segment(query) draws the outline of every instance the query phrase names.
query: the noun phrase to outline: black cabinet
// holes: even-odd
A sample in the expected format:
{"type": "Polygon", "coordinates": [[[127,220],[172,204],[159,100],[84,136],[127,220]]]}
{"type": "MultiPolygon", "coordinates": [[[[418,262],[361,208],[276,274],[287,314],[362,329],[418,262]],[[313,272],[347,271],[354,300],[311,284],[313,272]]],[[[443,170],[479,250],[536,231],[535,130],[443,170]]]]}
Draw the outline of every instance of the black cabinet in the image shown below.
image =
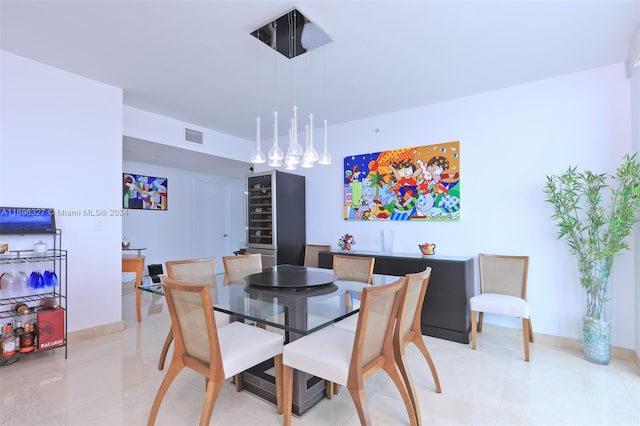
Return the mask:
{"type": "MultiPolygon", "coordinates": [[[[402,276],[408,273],[414,273],[422,271],[427,267],[431,267],[432,271],[423,307],[421,326],[423,334],[465,344],[469,343],[469,336],[471,329],[469,300],[474,294],[474,257],[428,256],[405,254],[386,254],[375,252],[365,252],[359,251],[354,253],[344,252],[338,253],[355,256],[371,256],[376,258],[374,272],[380,274],[402,276]]],[[[322,251],[319,255],[319,266],[323,268],[332,268],[333,262],[333,255],[339,252],[322,251]]]]}

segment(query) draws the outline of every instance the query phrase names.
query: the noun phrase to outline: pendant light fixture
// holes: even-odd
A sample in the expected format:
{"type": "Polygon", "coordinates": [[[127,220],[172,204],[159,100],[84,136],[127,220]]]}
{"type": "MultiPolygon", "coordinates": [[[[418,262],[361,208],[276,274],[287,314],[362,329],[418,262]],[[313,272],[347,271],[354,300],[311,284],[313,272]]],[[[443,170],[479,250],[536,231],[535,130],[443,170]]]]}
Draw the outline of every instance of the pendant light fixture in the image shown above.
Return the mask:
{"type": "MultiPolygon", "coordinates": [[[[323,165],[330,165],[332,162],[332,158],[328,151],[327,140],[327,120],[323,120],[323,150],[318,160],[318,164],[323,165]]],[[[323,51],[323,72],[324,76],[323,85],[324,83],[323,92],[324,101],[325,109],[327,104],[326,99],[327,90],[326,89],[326,77],[327,73],[326,64],[326,48],[323,51]]]]}
{"type": "MultiPolygon", "coordinates": [[[[255,164],[261,164],[267,161],[270,167],[279,167],[284,164],[286,170],[295,170],[297,166],[307,168],[311,167],[316,163],[324,165],[331,164],[331,157],[328,152],[327,141],[327,120],[324,119],[323,150],[320,156],[313,145],[313,113],[309,113],[309,122],[305,126],[305,148],[301,147],[298,141],[298,108],[295,104],[292,109],[293,114],[290,120],[288,147],[285,154],[278,144],[278,112],[274,110],[273,137],[273,145],[269,151],[266,159],[261,150],[260,131],[260,118],[256,118],[256,138],[255,149],[251,157],[251,162],[255,164]]],[[[297,10],[293,9],[284,15],[255,30],[251,34],[271,48],[274,54],[281,53],[290,60],[311,50],[324,45],[331,41],[327,34],[314,24],[297,10]]],[[[325,92],[326,90],[326,59],[325,61],[325,92]]],[[[276,78],[276,71],[274,65],[274,82],[276,78]]],[[[307,69],[308,74],[311,69],[307,69]]]]}
{"type": "Polygon", "coordinates": [[[328,151],[327,146],[327,120],[324,120],[323,130],[324,147],[322,152],[318,160],[318,164],[323,165],[328,165],[332,163],[332,159],[331,156],[328,151]]]}
{"type": "Polygon", "coordinates": [[[273,145],[268,154],[269,166],[274,167],[281,167],[284,156],[282,149],[278,145],[278,112],[274,110],[274,124],[273,141],[273,145]]]}
{"type": "Polygon", "coordinates": [[[261,149],[260,132],[260,117],[256,117],[256,142],[255,149],[253,153],[251,158],[251,162],[255,164],[262,164],[266,162],[265,156],[261,149]]]}

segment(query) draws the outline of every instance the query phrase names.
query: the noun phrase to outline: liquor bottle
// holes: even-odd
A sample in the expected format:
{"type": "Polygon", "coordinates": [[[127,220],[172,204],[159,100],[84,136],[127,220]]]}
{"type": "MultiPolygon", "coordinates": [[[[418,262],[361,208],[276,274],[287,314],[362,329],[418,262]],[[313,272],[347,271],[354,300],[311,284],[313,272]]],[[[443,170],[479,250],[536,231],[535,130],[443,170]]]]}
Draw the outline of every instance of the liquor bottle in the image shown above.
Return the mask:
{"type": "Polygon", "coordinates": [[[7,324],[4,329],[4,333],[0,336],[0,343],[2,350],[1,356],[4,358],[8,358],[13,356],[16,354],[15,339],[14,334],[13,336],[12,328],[11,324],[7,324]]]}
{"type": "Polygon", "coordinates": [[[34,338],[34,346],[37,347],[38,343],[38,332],[39,334],[37,317],[35,317],[31,323],[31,330],[33,334],[34,338]]]}
{"type": "Polygon", "coordinates": [[[18,335],[23,333],[24,332],[24,328],[22,324],[22,321],[18,320],[15,322],[15,326],[13,328],[13,332],[18,335]]]}
{"type": "Polygon", "coordinates": [[[20,339],[19,352],[24,353],[33,351],[35,348],[35,336],[30,323],[28,321],[25,325],[24,332],[20,335],[20,339]]]}
{"type": "Polygon", "coordinates": [[[15,338],[16,350],[18,350],[20,346],[20,335],[24,332],[24,328],[22,325],[22,321],[16,320],[13,329],[13,333],[15,338]]]}

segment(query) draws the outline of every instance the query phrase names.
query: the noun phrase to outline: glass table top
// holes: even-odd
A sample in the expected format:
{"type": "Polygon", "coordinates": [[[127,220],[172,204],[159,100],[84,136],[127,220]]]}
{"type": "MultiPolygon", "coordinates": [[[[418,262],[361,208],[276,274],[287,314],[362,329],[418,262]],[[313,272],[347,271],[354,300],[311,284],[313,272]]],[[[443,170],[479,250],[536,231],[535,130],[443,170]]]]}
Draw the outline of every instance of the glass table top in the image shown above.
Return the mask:
{"type": "MultiPolygon", "coordinates": [[[[245,282],[245,274],[231,274],[219,273],[214,276],[196,276],[180,281],[201,284],[206,284],[210,286],[214,310],[234,316],[238,319],[252,321],[301,335],[306,335],[356,313],[359,309],[359,298],[363,288],[370,284],[336,279],[334,275],[325,285],[276,287],[250,285],[245,282]]],[[[293,276],[289,273],[294,269],[311,272],[305,275],[318,277],[319,273],[332,275],[332,270],[320,268],[308,268],[285,265],[281,265],[273,268],[265,268],[264,272],[269,274],[278,269],[286,270],[288,276],[293,276]]],[[[382,285],[396,281],[400,277],[375,274],[373,285],[382,285]]],[[[140,290],[164,296],[161,284],[145,284],[140,286],[140,290]]]]}

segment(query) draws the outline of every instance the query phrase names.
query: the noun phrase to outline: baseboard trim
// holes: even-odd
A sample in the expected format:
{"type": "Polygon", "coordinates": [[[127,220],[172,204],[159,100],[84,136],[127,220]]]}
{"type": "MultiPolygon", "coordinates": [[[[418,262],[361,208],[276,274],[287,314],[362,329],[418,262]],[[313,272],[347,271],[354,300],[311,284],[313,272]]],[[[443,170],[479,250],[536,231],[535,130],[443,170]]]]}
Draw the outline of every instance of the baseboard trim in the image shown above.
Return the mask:
{"type": "MultiPolygon", "coordinates": [[[[577,339],[550,335],[538,332],[534,329],[534,346],[536,341],[552,346],[566,349],[578,352],[582,352],[583,345],[581,339],[577,339]]],[[[614,358],[634,362],[640,369],[640,357],[631,349],[611,346],[611,357],[614,358]]],[[[483,325],[483,329],[487,327],[487,326],[498,332],[511,333],[515,332],[520,334],[520,339],[522,336],[522,330],[501,326],[502,325],[489,324],[485,322],[483,325]]]]}
{"type": "MultiPolygon", "coordinates": [[[[67,340],[70,343],[118,332],[125,328],[124,320],[117,322],[80,330],[68,333],[67,340]]],[[[551,346],[560,347],[578,352],[582,352],[582,340],[570,338],[550,335],[534,331],[535,341],[540,341],[551,346]]],[[[611,346],[611,356],[615,358],[633,362],[640,370],[640,356],[631,349],[611,346]]],[[[497,325],[485,323],[483,327],[488,327],[493,328],[497,331],[506,332],[522,331],[497,325]]]]}
{"type": "MultiPolygon", "coordinates": [[[[583,348],[583,340],[570,338],[548,335],[541,333],[536,333],[535,338],[544,343],[553,346],[561,347],[578,352],[582,352],[583,348]]],[[[634,358],[637,359],[637,356],[632,349],[618,347],[616,346],[611,346],[611,357],[634,362],[634,358]]]]}
{"type": "Polygon", "coordinates": [[[124,321],[119,321],[117,322],[71,332],[68,333],[67,337],[67,341],[71,343],[105,335],[111,334],[117,332],[122,331],[125,327],[124,321]]]}

